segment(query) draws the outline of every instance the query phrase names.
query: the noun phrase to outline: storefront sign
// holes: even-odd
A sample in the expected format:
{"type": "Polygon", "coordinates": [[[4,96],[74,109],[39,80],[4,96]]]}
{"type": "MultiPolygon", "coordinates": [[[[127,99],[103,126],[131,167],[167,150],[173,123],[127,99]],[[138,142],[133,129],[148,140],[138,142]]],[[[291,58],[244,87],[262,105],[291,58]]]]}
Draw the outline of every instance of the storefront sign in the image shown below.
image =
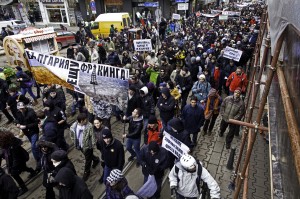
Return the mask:
{"type": "Polygon", "coordinates": [[[185,154],[188,154],[190,150],[189,151],[189,147],[184,144],[180,141],[165,131],[164,130],[164,135],[162,143],[162,147],[169,151],[178,158],[185,154]]]}
{"type": "Polygon", "coordinates": [[[43,34],[53,33],[54,32],[54,28],[52,27],[46,27],[48,28],[34,29],[26,30],[26,29],[19,34],[21,34],[25,36],[31,36],[43,34]]]}
{"type": "Polygon", "coordinates": [[[51,4],[58,3],[64,3],[64,0],[39,0],[43,3],[53,3],[51,4]]]}
{"type": "Polygon", "coordinates": [[[224,55],[223,55],[225,58],[232,59],[237,62],[239,62],[240,59],[242,55],[243,51],[232,48],[228,46],[224,49],[224,55]]]}
{"type": "Polygon", "coordinates": [[[90,8],[92,12],[92,14],[96,14],[96,5],[94,0],[91,0],[90,3],[90,8]]]}
{"type": "Polygon", "coordinates": [[[151,39],[142,39],[140,40],[134,40],[134,45],[135,51],[151,51],[152,49],[151,39]]]}
{"type": "Polygon", "coordinates": [[[144,5],[146,7],[159,7],[159,2],[145,2],[144,5]]]}
{"type": "Polygon", "coordinates": [[[189,2],[189,0],[175,0],[176,3],[185,3],[189,2]]]}
{"type": "Polygon", "coordinates": [[[172,19],[179,20],[180,20],[180,14],[177,14],[173,13],[172,18],[172,19]]]}
{"type": "Polygon", "coordinates": [[[176,10],[188,10],[189,8],[189,4],[187,3],[178,3],[178,9],[176,10]]]}

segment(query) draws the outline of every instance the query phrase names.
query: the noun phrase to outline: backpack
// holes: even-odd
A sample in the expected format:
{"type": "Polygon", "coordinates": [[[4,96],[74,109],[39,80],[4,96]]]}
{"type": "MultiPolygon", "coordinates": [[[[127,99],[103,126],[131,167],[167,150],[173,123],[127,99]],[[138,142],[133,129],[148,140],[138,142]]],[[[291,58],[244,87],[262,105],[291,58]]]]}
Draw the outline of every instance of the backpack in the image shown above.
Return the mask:
{"type": "MultiPolygon", "coordinates": [[[[196,182],[198,191],[202,199],[209,198],[209,190],[207,184],[208,183],[206,183],[201,179],[202,171],[202,165],[199,160],[196,160],[196,161],[198,165],[197,177],[196,182]]],[[[178,176],[179,169],[175,164],[175,172],[177,175],[178,176]]],[[[180,180],[179,178],[178,181],[180,180]]]]}

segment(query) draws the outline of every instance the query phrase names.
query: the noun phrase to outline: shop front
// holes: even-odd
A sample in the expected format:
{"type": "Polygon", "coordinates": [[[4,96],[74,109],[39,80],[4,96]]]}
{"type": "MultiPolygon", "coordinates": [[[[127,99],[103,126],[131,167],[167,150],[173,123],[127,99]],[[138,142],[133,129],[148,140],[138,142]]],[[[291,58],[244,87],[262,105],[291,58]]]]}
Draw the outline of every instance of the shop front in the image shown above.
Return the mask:
{"type": "Polygon", "coordinates": [[[61,0],[41,0],[39,3],[40,9],[42,14],[43,22],[43,23],[48,24],[66,24],[70,25],[69,15],[68,10],[68,6],[67,1],[61,0]]]}
{"type": "Polygon", "coordinates": [[[105,8],[105,12],[108,13],[116,13],[123,12],[123,2],[125,1],[121,0],[104,0],[105,8]]]}

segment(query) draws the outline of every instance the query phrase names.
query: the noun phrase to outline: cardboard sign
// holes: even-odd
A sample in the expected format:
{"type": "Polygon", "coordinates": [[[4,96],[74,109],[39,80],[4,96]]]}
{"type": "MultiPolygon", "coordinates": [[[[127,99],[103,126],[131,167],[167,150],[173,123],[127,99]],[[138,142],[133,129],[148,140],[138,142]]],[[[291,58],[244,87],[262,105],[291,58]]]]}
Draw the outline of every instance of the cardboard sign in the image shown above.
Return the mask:
{"type": "Polygon", "coordinates": [[[177,14],[173,13],[172,18],[176,20],[180,20],[181,16],[180,18],[180,14],[177,14]]]}
{"type": "Polygon", "coordinates": [[[243,51],[229,47],[228,45],[224,50],[224,55],[223,55],[224,57],[229,59],[233,59],[233,60],[238,62],[240,59],[242,55],[243,51]]]}
{"type": "Polygon", "coordinates": [[[177,10],[188,10],[189,8],[189,3],[178,3],[178,7],[177,10]]]}
{"type": "Polygon", "coordinates": [[[134,45],[135,51],[151,51],[152,49],[151,39],[141,39],[139,40],[134,40],[134,45]]]}
{"type": "Polygon", "coordinates": [[[180,141],[165,131],[164,130],[164,135],[162,143],[162,147],[169,151],[173,154],[178,158],[179,158],[183,155],[188,153],[190,149],[189,148],[189,147],[184,144],[180,141]]]}

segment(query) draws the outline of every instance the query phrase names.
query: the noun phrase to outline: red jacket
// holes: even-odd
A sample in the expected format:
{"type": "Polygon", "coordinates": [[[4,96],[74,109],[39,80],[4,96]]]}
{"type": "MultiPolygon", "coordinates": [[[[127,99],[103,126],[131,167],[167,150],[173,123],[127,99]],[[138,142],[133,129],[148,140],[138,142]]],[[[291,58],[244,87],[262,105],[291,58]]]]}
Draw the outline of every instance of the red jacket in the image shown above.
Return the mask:
{"type": "Polygon", "coordinates": [[[158,121],[158,128],[154,131],[148,129],[148,139],[147,144],[148,144],[152,141],[154,141],[158,143],[160,146],[162,143],[162,138],[159,137],[161,129],[162,129],[162,125],[161,121],[158,120],[157,123],[158,121]]]}
{"type": "Polygon", "coordinates": [[[226,86],[228,87],[229,85],[229,88],[230,92],[234,92],[236,88],[240,87],[241,88],[243,93],[246,92],[248,82],[246,74],[242,72],[242,74],[241,75],[237,75],[236,72],[232,72],[228,78],[226,82],[226,86]]]}

